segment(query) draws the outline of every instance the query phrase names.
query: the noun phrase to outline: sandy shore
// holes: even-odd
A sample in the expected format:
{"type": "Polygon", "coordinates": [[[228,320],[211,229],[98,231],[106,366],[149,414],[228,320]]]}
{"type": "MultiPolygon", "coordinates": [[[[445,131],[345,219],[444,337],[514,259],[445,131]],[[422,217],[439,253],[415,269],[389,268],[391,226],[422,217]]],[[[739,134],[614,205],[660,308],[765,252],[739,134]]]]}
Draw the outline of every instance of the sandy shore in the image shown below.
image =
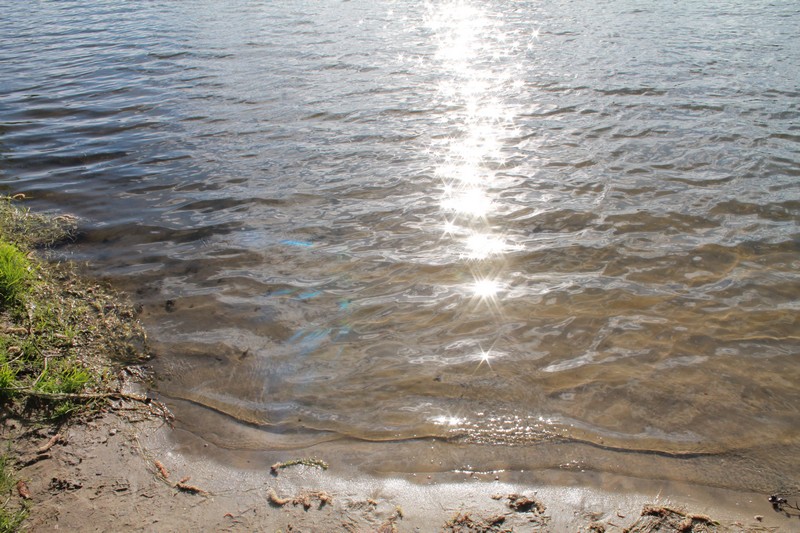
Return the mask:
{"type": "MultiPolygon", "coordinates": [[[[30,497],[30,514],[22,528],[33,531],[283,531],[366,531],[753,531],[800,531],[800,518],[775,512],[764,495],[631,479],[598,478],[576,473],[569,483],[551,484],[540,474],[535,484],[508,480],[503,476],[468,476],[450,473],[371,477],[334,467],[326,470],[313,466],[296,465],[272,471],[267,463],[239,469],[213,461],[176,444],[175,429],[134,402],[123,402],[92,420],[59,428],[30,429],[13,420],[5,420],[2,439],[14,439],[18,479],[23,480],[30,497]]],[[[197,441],[198,449],[214,445],[197,441]]]]}

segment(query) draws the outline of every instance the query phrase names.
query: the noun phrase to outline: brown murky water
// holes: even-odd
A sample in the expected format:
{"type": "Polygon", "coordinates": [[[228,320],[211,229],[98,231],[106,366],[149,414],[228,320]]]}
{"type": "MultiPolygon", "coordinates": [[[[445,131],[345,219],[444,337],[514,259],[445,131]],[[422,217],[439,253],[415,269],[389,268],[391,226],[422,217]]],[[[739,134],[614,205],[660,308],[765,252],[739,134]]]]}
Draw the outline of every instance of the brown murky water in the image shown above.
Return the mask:
{"type": "Polygon", "coordinates": [[[0,1],[0,181],[4,192],[26,192],[40,208],[76,213],[83,220],[81,240],[65,252],[136,295],[157,354],[160,392],[177,413],[182,428],[228,450],[295,449],[333,441],[366,471],[473,470],[582,470],[681,480],[767,492],[800,489],[800,330],[798,326],[800,179],[800,11],[789,2],[566,2],[413,2],[121,2],[27,3],[0,1]]]}

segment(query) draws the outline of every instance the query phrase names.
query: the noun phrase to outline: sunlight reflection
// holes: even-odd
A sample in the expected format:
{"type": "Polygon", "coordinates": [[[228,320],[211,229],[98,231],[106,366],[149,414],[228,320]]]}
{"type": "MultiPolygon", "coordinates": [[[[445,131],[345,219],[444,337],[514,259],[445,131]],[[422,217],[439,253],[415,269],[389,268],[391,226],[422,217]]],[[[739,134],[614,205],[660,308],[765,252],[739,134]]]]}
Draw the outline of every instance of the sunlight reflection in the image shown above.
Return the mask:
{"type": "Polygon", "coordinates": [[[466,419],[460,417],[449,415],[439,415],[430,419],[432,423],[439,425],[452,427],[461,425],[465,423],[466,419]]]}
{"type": "Polygon", "coordinates": [[[443,198],[441,204],[442,208],[448,211],[455,212],[477,218],[485,218],[492,208],[493,202],[491,198],[483,191],[479,189],[471,189],[464,192],[456,194],[452,196],[443,198]]]}
{"type": "Polygon", "coordinates": [[[445,194],[450,194],[454,191],[452,182],[458,182],[462,185],[476,185],[480,183],[480,177],[476,165],[469,165],[463,159],[461,164],[447,164],[439,166],[435,171],[437,175],[441,177],[445,182],[444,189],[445,194]]]}
{"type": "MultiPolygon", "coordinates": [[[[459,291],[468,298],[471,311],[483,315],[487,309],[497,318],[502,316],[501,300],[510,291],[504,281],[505,255],[516,248],[493,217],[507,210],[500,209],[502,183],[509,180],[502,170],[520,134],[516,114],[508,92],[524,89],[525,83],[519,73],[524,71],[515,54],[524,53],[527,35],[518,43],[502,29],[502,20],[492,14],[484,3],[466,0],[454,0],[438,3],[428,2],[426,22],[436,43],[437,88],[447,127],[446,134],[431,141],[429,154],[436,178],[440,184],[437,192],[441,217],[442,238],[457,248],[456,256],[472,271],[472,283],[466,282],[459,291]]],[[[493,347],[468,356],[479,368],[485,364],[490,370],[496,354],[493,347]]],[[[437,417],[437,424],[448,425],[458,417],[437,417]]]]}
{"type": "Polygon", "coordinates": [[[505,252],[507,247],[505,240],[503,238],[486,234],[474,233],[467,238],[466,247],[467,245],[467,257],[471,259],[485,259],[494,255],[499,255],[505,252]]]}
{"type": "Polygon", "coordinates": [[[456,234],[458,227],[455,223],[456,222],[452,221],[446,220],[443,226],[444,226],[444,235],[448,236],[452,236],[456,234]]]}
{"type": "Polygon", "coordinates": [[[476,354],[475,358],[478,362],[478,364],[473,371],[473,374],[477,373],[483,365],[486,365],[488,369],[494,372],[491,362],[494,360],[501,359],[509,354],[498,352],[494,349],[494,345],[497,341],[486,351],[480,346],[480,352],[476,354]]]}
{"type": "Polygon", "coordinates": [[[488,278],[479,279],[474,282],[472,289],[473,294],[478,298],[482,300],[495,300],[499,291],[501,290],[501,285],[497,280],[488,278]]]}
{"type": "Polygon", "coordinates": [[[489,87],[488,82],[481,79],[473,78],[459,87],[459,92],[467,96],[480,96],[484,95],[487,91],[489,87]]]}
{"type": "Polygon", "coordinates": [[[484,44],[480,37],[489,27],[490,22],[479,8],[463,2],[453,2],[446,6],[435,6],[429,3],[428,8],[430,15],[428,24],[437,34],[441,35],[441,43],[437,52],[437,58],[447,63],[463,63],[474,57],[484,44]]]}
{"type": "Polygon", "coordinates": [[[479,360],[478,365],[475,370],[475,373],[484,363],[491,370],[493,370],[491,366],[491,360],[496,356],[490,352],[491,350],[485,352],[482,348],[479,356],[479,360]]]}
{"type": "Polygon", "coordinates": [[[502,301],[506,295],[508,287],[502,280],[500,273],[493,273],[495,274],[479,273],[473,274],[473,282],[465,287],[470,295],[470,300],[473,311],[476,312],[480,309],[488,310],[497,318],[502,318],[503,313],[502,306],[502,301]]]}

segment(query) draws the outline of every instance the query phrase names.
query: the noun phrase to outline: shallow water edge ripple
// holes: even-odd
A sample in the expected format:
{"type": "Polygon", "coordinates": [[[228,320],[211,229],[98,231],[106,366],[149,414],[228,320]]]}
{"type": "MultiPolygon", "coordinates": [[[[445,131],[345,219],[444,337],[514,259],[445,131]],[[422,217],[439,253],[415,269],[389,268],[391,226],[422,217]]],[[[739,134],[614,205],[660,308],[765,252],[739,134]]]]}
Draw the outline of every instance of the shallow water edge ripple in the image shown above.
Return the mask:
{"type": "Polygon", "coordinates": [[[82,238],[63,253],[135,293],[158,358],[159,387],[189,432],[240,453],[338,441],[369,452],[367,471],[415,471],[427,461],[431,441],[441,469],[583,469],[762,490],[799,489],[798,336],[800,176],[800,46],[794,36],[800,13],[791,5],[736,1],[707,5],[613,2],[410,1],[127,3],[110,0],[25,4],[0,0],[0,184],[5,192],[25,192],[35,207],[77,214],[82,238]]]}

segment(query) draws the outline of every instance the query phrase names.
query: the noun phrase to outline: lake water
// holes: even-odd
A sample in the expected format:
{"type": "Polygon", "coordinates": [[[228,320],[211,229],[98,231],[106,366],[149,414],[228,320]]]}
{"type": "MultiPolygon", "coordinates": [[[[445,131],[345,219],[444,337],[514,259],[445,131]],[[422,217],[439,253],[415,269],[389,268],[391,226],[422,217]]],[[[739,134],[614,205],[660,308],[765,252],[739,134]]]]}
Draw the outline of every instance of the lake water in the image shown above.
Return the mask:
{"type": "Polygon", "coordinates": [[[80,216],[81,238],[62,252],[134,295],[153,346],[160,391],[184,431],[235,454],[335,443],[364,455],[351,461],[367,472],[458,471],[570,471],[605,472],[768,492],[800,490],[800,39],[800,8],[791,1],[373,1],[96,1],[0,2],[0,191],[28,194],[30,207],[80,216]]]}

